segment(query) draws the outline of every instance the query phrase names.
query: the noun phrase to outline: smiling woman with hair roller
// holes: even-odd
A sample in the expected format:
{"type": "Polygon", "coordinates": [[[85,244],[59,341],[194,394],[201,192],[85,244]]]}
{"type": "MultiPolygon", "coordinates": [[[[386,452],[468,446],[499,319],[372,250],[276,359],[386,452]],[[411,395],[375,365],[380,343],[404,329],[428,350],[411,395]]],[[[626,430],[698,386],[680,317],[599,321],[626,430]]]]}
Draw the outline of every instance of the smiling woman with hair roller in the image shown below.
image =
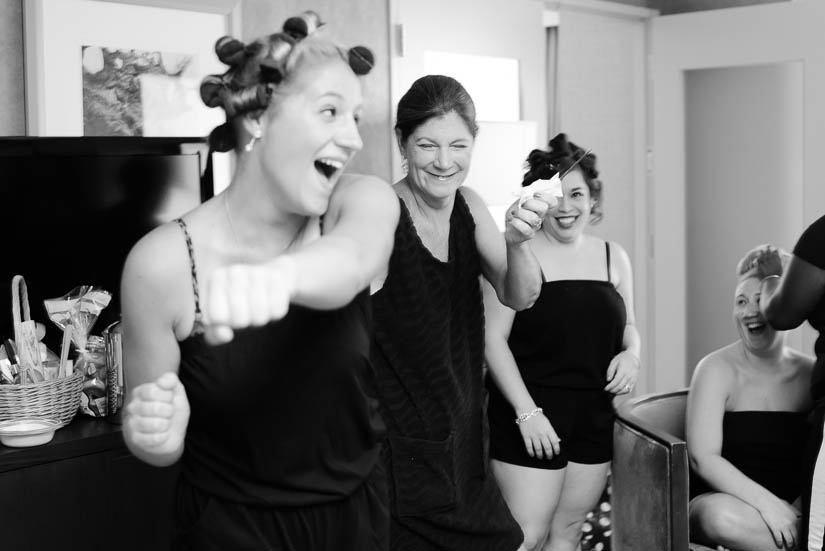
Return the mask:
{"type": "Polygon", "coordinates": [[[379,457],[382,432],[369,356],[369,282],[386,267],[400,208],[388,184],[378,178],[343,173],[348,163],[363,146],[357,125],[363,108],[359,77],[372,67],[372,54],[364,47],[345,50],[318,36],[318,14],[307,12],[284,23],[283,31],[246,44],[226,36],[216,43],[217,55],[230,67],[225,74],[207,77],[200,88],[205,104],[225,110],[228,121],[209,135],[212,149],[237,151],[236,169],[228,189],[171,223],[159,227],[137,242],[126,262],[122,286],[124,359],[129,391],[124,428],[125,443],[138,458],[158,466],[182,462],[177,491],[175,549],[219,550],[238,549],[387,550],[388,540],[386,480],[379,457]]]}
{"type": "Polygon", "coordinates": [[[503,306],[489,287],[484,286],[487,329],[485,350],[488,367],[490,450],[492,470],[507,502],[525,534],[525,546],[528,551],[573,551],[579,548],[585,515],[594,508],[605,486],[609,463],[612,457],[613,398],[630,392],[638,379],[640,339],[635,325],[632,270],[628,255],[621,245],[586,234],[585,229],[602,218],[602,187],[594,155],[559,134],[550,141],[548,151],[536,149],[529,154],[522,186],[532,186],[536,181],[560,179],[561,197],[544,215],[539,233],[529,244],[541,265],[542,282],[539,298],[531,308],[517,312],[503,306]]]}

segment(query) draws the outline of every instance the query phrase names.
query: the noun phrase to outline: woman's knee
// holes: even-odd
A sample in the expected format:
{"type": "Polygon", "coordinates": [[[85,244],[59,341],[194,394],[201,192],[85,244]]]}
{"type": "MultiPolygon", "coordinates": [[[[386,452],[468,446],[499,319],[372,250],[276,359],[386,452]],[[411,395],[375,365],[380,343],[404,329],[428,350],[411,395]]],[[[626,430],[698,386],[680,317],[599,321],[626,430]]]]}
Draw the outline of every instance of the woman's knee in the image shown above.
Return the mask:
{"type": "Polygon", "coordinates": [[[554,519],[551,529],[550,536],[551,540],[566,542],[578,542],[581,538],[585,515],[580,516],[554,519]]]}
{"type": "Polygon", "coordinates": [[[751,528],[743,517],[741,511],[737,511],[724,499],[711,499],[706,500],[699,509],[691,512],[692,522],[692,528],[696,529],[707,538],[712,541],[721,543],[741,540],[751,528]]]}
{"type": "Polygon", "coordinates": [[[543,547],[544,543],[548,536],[549,531],[547,526],[528,525],[530,524],[521,526],[524,536],[524,540],[522,547],[527,551],[540,551],[543,547]]]}

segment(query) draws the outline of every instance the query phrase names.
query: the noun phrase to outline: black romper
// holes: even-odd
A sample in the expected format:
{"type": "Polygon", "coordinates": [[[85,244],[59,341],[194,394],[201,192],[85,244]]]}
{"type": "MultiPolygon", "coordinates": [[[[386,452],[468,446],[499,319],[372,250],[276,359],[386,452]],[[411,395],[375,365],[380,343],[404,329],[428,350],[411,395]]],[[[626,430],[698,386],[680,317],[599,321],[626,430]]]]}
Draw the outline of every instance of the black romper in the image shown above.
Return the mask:
{"type": "Polygon", "coordinates": [[[285,318],[264,326],[235,331],[234,339],[225,345],[209,346],[202,336],[194,259],[186,225],[179,221],[189,244],[196,304],[196,331],[180,343],[181,358],[179,376],[185,388],[191,408],[178,487],[176,510],[176,548],[199,550],[287,549],[292,550],[387,549],[389,527],[385,476],[379,459],[384,429],[374,391],[374,374],[369,358],[369,290],[362,291],[351,303],[337,310],[319,311],[292,304],[285,318]]]}
{"type": "Polygon", "coordinates": [[[561,440],[561,452],[550,460],[531,457],[527,454],[519,428],[514,422],[516,414],[490,376],[487,383],[490,394],[488,414],[490,429],[490,454],[492,458],[511,464],[544,469],[562,469],[571,461],[584,464],[599,464],[612,460],[612,433],[615,414],[613,395],[605,391],[607,369],[613,357],[622,350],[626,318],[625,302],[610,280],[610,244],[606,242],[607,280],[560,280],[544,282],[538,299],[531,308],[515,313],[508,343],[525,384],[537,406],[541,407],[561,440]]]}
{"type": "Polygon", "coordinates": [[[384,457],[388,469],[392,517],[391,550],[514,551],[524,539],[487,467],[485,417],[483,411],[483,369],[484,327],[480,261],[474,235],[475,223],[460,190],[451,213],[448,262],[437,260],[420,240],[403,199],[388,274],[382,289],[373,296],[375,329],[372,353],[377,374],[382,414],[387,424],[388,436],[384,457]]]}

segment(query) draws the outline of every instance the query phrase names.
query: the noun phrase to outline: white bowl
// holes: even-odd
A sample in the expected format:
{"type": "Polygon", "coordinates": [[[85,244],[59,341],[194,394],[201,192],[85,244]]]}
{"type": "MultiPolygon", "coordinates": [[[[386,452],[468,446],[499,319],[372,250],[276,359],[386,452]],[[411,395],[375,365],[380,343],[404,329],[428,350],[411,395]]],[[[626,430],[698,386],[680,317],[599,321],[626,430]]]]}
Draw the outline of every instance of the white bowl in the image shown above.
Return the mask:
{"type": "Polygon", "coordinates": [[[51,441],[57,428],[59,428],[59,423],[51,420],[43,419],[21,419],[8,421],[0,422],[0,442],[9,447],[24,447],[35,446],[45,444],[51,441]]]}

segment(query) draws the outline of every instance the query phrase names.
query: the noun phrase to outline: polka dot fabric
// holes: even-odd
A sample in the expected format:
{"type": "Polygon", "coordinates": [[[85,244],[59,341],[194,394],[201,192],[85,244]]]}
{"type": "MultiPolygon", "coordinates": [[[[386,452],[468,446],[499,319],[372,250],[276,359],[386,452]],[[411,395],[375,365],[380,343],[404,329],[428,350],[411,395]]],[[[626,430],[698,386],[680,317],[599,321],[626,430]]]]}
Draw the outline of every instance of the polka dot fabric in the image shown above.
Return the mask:
{"type": "Polygon", "coordinates": [[[607,484],[596,507],[587,514],[582,528],[581,551],[610,551],[610,540],[612,528],[611,523],[611,510],[610,499],[611,489],[610,476],[608,473],[607,484]]]}

